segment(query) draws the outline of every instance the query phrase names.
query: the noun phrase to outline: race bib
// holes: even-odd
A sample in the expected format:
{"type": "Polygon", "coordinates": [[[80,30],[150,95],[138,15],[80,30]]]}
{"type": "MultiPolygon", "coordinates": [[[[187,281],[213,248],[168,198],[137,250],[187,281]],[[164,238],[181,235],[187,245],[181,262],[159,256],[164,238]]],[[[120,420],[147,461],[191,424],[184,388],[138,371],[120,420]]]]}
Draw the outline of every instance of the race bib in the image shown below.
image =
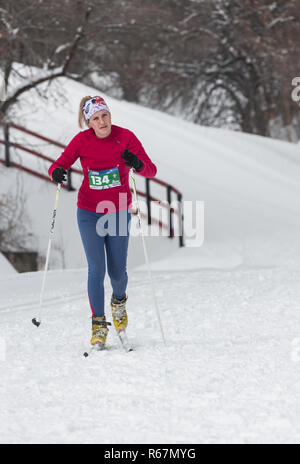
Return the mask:
{"type": "Polygon", "coordinates": [[[100,171],[92,170],[88,170],[89,184],[90,189],[96,189],[100,190],[120,186],[121,184],[119,171],[118,167],[117,167],[106,170],[100,171]]]}

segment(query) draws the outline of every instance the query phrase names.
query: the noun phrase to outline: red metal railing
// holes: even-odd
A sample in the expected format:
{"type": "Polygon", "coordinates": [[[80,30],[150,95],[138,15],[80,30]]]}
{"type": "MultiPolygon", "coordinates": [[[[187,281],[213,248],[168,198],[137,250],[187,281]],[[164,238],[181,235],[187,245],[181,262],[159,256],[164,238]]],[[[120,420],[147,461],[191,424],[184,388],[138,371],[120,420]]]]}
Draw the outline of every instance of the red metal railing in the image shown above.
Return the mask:
{"type": "MultiPolygon", "coordinates": [[[[160,228],[168,230],[170,239],[174,237],[173,215],[176,214],[179,219],[179,225],[180,229],[179,238],[180,247],[184,245],[183,240],[183,224],[182,201],[182,195],[180,191],[171,185],[157,178],[145,179],[146,187],[144,192],[137,190],[138,195],[146,198],[147,206],[147,214],[141,213],[141,216],[147,219],[149,226],[153,223],[157,224],[160,228]],[[169,219],[168,224],[165,224],[151,215],[151,202],[155,202],[164,208],[169,209],[169,219]],[[167,193],[165,202],[156,198],[150,194],[150,186],[153,182],[165,188],[167,193]],[[172,191],[176,196],[178,208],[171,208],[172,195],[172,191]]],[[[4,133],[4,140],[0,139],[0,144],[5,145],[5,160],[0,160],[6,167],[13,167],[24,171],[47,182],[52,182],[48,176],[39,173],[18,163],[11,161],[10,150],[11,147],[24,151],[53,164],[53,159],[23,145],[10,140],[10,129],[14,129],[25,133],[31,136],[63,149],[65,149],[65,145],[13,123],[7,123],[3,125],[4,133]]],[[[72,185],[72,173],[83,175],[82,170],[71,168],[68,172],[68,177],[67,184],[63,184],[62,187],[71,191],[76,190],[72,185]]],[[[133,210],[132,214],[137,214],[133,210]]]]}

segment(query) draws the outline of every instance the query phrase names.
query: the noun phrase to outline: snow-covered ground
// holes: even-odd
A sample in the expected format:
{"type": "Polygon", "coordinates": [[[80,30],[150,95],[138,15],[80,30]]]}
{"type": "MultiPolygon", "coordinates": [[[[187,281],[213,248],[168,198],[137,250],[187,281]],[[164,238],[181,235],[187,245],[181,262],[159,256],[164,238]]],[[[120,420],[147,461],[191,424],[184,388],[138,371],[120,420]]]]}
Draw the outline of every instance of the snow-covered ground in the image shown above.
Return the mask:
{"type": "MultiPolygon", "coordinates": [[[[205,201],[205,238],[203,246],[179,249],[176,242],[156,237],[147,237],[155,288],[168,345],[163,345],[155,313],[140,237],[132,238],[130,248],[128,298],[129,325],[128,334],[136,350],[127,354],[119,348],[113,329],[109,334],[107,351],[82,357],[89,345],[91,320],[86,291],[87,272],[75,220],[76,194],[63,192],[57,217],[54,253],[66,248],[64,259],[65,270],[57,257],[48,274],[41,327],[37,328],[30,322],[37,314],[43,272],[20,274],[0,274],[0,443],[300,443],[300,395],[298,386],[300,366],[300,292],[299,239],[300,221],[299,146],[238,133],[200,127],[155,111],[107,98],[115,123],[131,128],[141,140],[158,168],[158,176],[182,190],[185,200],[205,201]]],[[[66,98],[61,106],[56,100],[38,104],[35,113],[21,106],[16,121],[64,143],[76,132],[76,109],[81,96],[99,92],[62,79],[66,98]]],[[[38,234],[38,249],[46,250],[49,224],[56,188],[29,177],[21,177],[33,230],[38,234]]],[[[12,187],[14,171],[1,168],[0,192],[12,187]]],[[[107,315],[111,319],[108,307],[111,286],[106,279],[107,315]]]]}
{"type": "Polygon", "coordinates": [[[0,275],[6,277],[9,275],[16,274],[17,272],[11,264],[5,257],[1,252],[0,255],[0,275]]]}
{"type": "MultiPolygon", "coordinates": [[[[288,267],[220,269],[206,269],[154,271],[154,279],[168,345],[163,346],[154,313],[146,272],[132,271],[130,275],[128,312],[130,320],[128,334],[136,351],[127,354],[119,348],[113,329],[109,334],[107,351],[93,354],[88,358],[83,358],[83,352],[88,349],[90,330],[89,310],[85,287],[86,269],[51,271],[48,277],[44,319],[39,329],[32,325],[31,319],[37,313],[37,297],[41,282],[41,273],[31,273],[6,278],[0,282],[5,288],[0,297],[0,335],[6,343],[6,355],[0,364],[0,442],[19,443],[269,443],[299,443],[300,430],[299,379],[299,333],[300,269],[288,267]]],[[[111,293],[107,282],[106,293],[111,293]]]]}

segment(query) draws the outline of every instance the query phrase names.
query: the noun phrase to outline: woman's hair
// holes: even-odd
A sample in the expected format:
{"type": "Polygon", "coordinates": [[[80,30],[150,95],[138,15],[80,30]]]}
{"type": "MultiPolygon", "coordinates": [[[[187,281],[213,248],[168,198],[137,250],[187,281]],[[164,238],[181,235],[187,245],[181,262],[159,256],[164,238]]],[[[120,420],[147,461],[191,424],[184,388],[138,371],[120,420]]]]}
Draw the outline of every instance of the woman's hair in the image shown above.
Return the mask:
{"type": "Polygon", "coordinates": [[[80,102],[78,118],[79,127],[82,128],[85,126],[83,125],[87,125],[82,109],[83,104],[88,100],[92,98],[91,96],[86,96],[82,98],[80,102]]]}

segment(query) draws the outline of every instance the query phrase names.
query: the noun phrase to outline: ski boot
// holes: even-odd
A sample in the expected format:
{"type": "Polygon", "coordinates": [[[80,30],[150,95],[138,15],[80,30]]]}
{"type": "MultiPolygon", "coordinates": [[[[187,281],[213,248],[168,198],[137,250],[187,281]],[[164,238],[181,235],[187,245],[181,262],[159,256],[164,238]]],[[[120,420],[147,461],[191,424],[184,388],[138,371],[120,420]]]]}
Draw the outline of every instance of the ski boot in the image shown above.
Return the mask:
{"type": "Polygon", "coordinates": [[[126,293],[121,300],[119,300],[113,295],[112,294],[111,301],[111,309],[113,318],[113,322],[116,330],[119,332],[124,331],[126,328],[128,323],[128,319],[126,309],[126,304],[127,298],[126,293]]]}
{"type": "Polygon", "coordinates": [[[111,323],[107,322],[105,316],[95,317],[94,315],[92,318],[92,332],[91,345],[96,345],[99,350],[103,349],[105,346],[107,336],[108,332],[108,325],[111,325],[111,323]]]}

